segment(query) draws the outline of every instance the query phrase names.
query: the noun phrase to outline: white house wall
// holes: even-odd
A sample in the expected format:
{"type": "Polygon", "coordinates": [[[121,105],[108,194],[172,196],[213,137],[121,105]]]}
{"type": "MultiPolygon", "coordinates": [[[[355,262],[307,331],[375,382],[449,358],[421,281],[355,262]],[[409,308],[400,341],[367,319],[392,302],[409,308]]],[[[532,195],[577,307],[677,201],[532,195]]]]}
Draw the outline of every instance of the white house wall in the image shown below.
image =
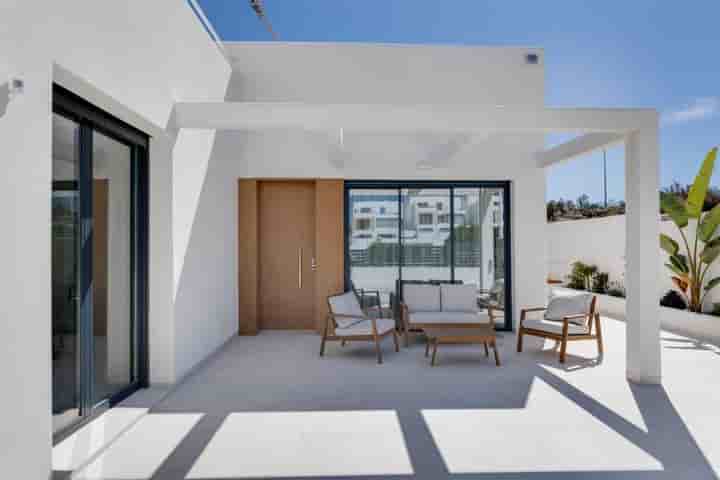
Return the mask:
{"type": "Polygon", "coordinates": [[[455,46],[312,43],[224,43],[234,67],[233,78],[227,96],[232,101],[275,101],[321,103],[418,104],[476,104],[516,106],[542,106],[544,101],[544,73],[542,49],[530,47],[497,47],[455,46]],[[536,65],[525,64],[526,53],[538,53],[541,61],[536,65]]]}
{"type": "MultiPolygon", "coordinates": [[[[151,135],[150,325],[151,379],[157,382],[171,382],[221,343],[220,337],[234,333],[223,320],[213,316],[217,310],[184,312],[174,317],[172,218],[195,216],[198,209],[184,205],[173,210],[173,196],[183,195],[185,189],[206,191],[212,188],[203,177],[192,180],[198,184],[172,186],[172,159],[183,151],[165,131],[175,101],[211,101],[224,99],[229,73],[228,65],[184,1],[170,0],[107,2],[56,2],[13,0],[0,4],[0,89],[11,75],[25,80],[25,93],[11,102],[3,116],[0,108],[0,149],[4,161],[0,201],[5,206],[3,234],[0,238],[0,262],[7,274],[0,279],[3,295],[0,331],[5,347],[0,350],[0,362],[5,394],[0,401],[2,432],[0,436],[0,465],[8,478],[48,478],[50,467],[51,424],[50,209],[51,169],[51,85],[54,81],[74,91],[104,109],[151,135]],[[173,334],[197,337],[199,346],[190,349],[173,334]]],[[[233,284],[226,283],[234,264],[213,264],[221,271],[208,271],[202,280],[234,299],[233,284]]],[[[197,142],[184,142],[185,135],[211,136],[209,132],[180,132],[178,143],[191,149],[197,142]]],[[[187,304],[193,295],[205,294],[205,289],[195,293],[190,283],[184,289],[187,304]]],[[[215,245],[194,244],[192,256],[203,255],[203,249],[215,245]]],[[[213,303],[197,295],[194,303],[201,307],[213,303]]],[[[197,150],[199,161],[207,159],[208,149],[197,150]]]]}
{"type": "MultiPolygon", "coordinates": [[[[454,139],[453,135],[426,132],[404,133],[344,130],[340,145],[339,125],[333,130],[280,129],[261,131],[220,131],[213,161],[230,163],[236,177],[267,178],[301,178],[469,180],[508,180],[512,182],[512,219],[514,266],[513,276],[516,311],[521,306],[540,304],[544,302],[545,254],[544,171],[536,165],[534,153],[542,149],[544,140],[542,134],[498,134],[490,132],[475,133],[452,149],[437,149],[454,139]],[[432,163],[433,169],[417,168],[422,161],[432,163]]],[[[544,106],[543,66],[525,64],[525,53],[542,51],[530,48],[445,47],[341,44],[232,44],[225,44],[234,68],[228,92],[228,100],[327,103],[348,103],[477,104],[479,109],[489,105],[544,106]]]]}

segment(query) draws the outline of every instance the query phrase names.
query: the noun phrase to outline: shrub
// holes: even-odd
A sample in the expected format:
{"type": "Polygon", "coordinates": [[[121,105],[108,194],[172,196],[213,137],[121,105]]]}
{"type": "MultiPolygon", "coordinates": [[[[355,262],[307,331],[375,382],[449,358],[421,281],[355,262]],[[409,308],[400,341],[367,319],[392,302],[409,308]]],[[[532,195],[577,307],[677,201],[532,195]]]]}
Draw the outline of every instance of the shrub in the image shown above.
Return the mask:
{"type": "Polygon", "coordinates": [[[720,204],[716,204],[708,213],[703,213],[705,205],[708,201],[709,183],[711,179],[718,150],[715,146],[707,155],[693,183],[688,190],[685,198],[678,192],[661,192],[660,200],[662,211],[670,217],[677,227],[681,239],[680,243],[665,234],[660,234],[660,246],[668,253],[668,262],[666,266],[672,273],[671,278],[675,286],[685,299],[688,309],[695,312],[701,312],[704,301],[711,290],[720,284],[720,277],[708,278],[708,272],[711,266],[720,256],[720,235],[716,235],[720,226],[720,204]]]}
{"type": "Polygon", "coordinates": [[[567,287],[570,288],[582,290],[590,290],[592,278],[597,271],[597,267],[594,265],[589,265],[579,261],[575,261],[572,265],[572,269],[570,274],[568,277],[568,282],[567,287]]]}
{"type": "Polygon", "coordinates": [[[609,274],[605,272],[596,272],[592,277],[592,291],[595,293],[604,294],[608,292],[609,286],[609,274]]]}
{"type": "Polygon", "coordinates": [[[678,292],[674,290],[670,290],[660,299],[660,305],[666,307],[684,310],[687,309],[687,304],[685,300],[682,295],[678,292]]]}
{"type": "Polygon", "coordinates": [[[625,298],[626,296],[626,292],[624,286],[621,282],[610,282],[609,287],[607,291],[607,294],[614,297],[625,298]]]}

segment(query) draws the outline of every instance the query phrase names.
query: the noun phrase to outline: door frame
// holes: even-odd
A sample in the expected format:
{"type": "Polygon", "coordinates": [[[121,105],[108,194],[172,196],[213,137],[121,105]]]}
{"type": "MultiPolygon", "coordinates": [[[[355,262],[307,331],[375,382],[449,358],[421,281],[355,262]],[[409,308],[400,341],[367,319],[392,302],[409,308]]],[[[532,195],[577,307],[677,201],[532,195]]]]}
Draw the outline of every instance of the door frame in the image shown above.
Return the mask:
{"type": "Polygon", "coordinates": [[[321,334],[327,312],[327,297],[343,290],[344,255],[343,244],[344,233],[343,212],[343,190],[344,180],[333,178],[269,178],[239,177],[238,182],[237,212],[238,228],[237,263],[238,273],[238,335],[257,335],[260,329],[259,312],[259,185],[264,182],[304,182],[315,183],[315,254],[317,266],[313,279],[315,283],[315,332],[321,334]]]}
{"type": "Polygon", "coordinates": [[[78,178],[76,187],[79,193],[78,237],[85,240],[77,245],[77,280],[79,301],[76,316],[78,336],[78,361],[79,417],[77,421],[53,434],[53,444],[57,444],[110,407],[120,402],[139,389],[148,387],[149,381],[148,330],[148,273],[149,189],[148,166],[149,136],[57,84],[53,84],[52,95],[52,112],[75,122],[79,125],[78,142],[78,178]],[[98,132],[129,147],[131,152],[130,172],[131,180],[130,209],[132,238],[130,250],[130,277],[132,281],[130,293],[131,310],[130,315],[132,343],[130,363],[134,366],[135,377],[129,385],[99,402],[93,399],[94,377],[93,344],[93,215],[93,132],[98,132]]]}

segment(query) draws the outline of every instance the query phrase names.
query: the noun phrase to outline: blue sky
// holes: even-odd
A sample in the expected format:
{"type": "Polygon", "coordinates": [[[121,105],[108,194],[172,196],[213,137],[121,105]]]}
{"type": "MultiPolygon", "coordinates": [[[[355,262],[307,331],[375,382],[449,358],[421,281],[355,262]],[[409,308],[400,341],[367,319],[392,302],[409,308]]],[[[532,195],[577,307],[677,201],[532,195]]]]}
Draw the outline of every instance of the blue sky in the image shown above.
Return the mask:
{"type": "MultiPolygon", "coordinates": [[[[663,1],[659,0],[552,1],[478,0],[264,0],[268,17],[282,41],[342,41],[539,46],[545,48],[546,104],[550,106],[623,107],[650,107],[658,109],[663,115],[661,134],[661,184],[666,185],[675,180],[690,183],[704,155],[711,147],[720,144],[720,0],[663,1]]],[[[586,192],[594,201],[602,198],[601,155],[597,154],[555,167],[548,172],[548,198],[575,198],[586,192]]],[[[198,0],[222,40],[271,40],[244,0],[198,0]]],[[[609,198],[622,199],[624,189],[622,148],[608,151],[609,198]]],[[[714,176],[713,185],[720,185],[719,173],[714,176]]]]}

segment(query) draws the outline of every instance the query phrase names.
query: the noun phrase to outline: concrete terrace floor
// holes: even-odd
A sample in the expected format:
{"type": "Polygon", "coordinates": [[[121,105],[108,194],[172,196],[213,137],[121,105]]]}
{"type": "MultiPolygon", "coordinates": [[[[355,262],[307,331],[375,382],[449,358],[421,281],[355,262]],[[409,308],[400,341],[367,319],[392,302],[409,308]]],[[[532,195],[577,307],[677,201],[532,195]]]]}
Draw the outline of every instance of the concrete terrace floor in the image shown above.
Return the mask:
{"type": "Polygon", "coordinates": [[[567,366],[560,365],[550,343],[528,337],[524,354],[515,353],[515,335],[503,332],[499,341],[502,366],[497,369],[478,346],[441,346],[438,366],[430,368],[421,339],[394,354],[391,339],[385,340],[385,364],[376,365],[372,344],[329,344],[326,357],[318,357],[319,337],[309,333],[265,332],[256,337],[236,337],[162,401],[157,404],[84,469],[75,473],[75,478],[131,479],[340,478],[367,479],[419,478],[428,479],[711,479],[720,471],[720,349],[662,332],[663,387],[635,385],[625,380],[625,324],[605,318],[606,354],[598,363],[594,342],[571,343],[567,366]]]}

